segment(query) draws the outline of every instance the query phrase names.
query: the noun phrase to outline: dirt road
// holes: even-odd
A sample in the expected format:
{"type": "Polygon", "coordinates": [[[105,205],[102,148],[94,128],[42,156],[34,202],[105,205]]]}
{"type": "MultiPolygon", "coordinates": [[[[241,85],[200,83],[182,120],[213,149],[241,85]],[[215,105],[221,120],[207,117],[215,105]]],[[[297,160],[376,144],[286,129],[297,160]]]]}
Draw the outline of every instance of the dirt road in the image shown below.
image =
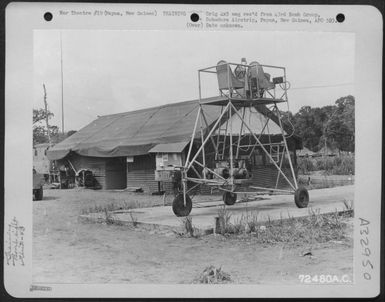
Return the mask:
{"type": "Polygon", "coordinates": [[[34,201],[33,282],[53,283],[189,283],[209,265],[221,266],[223,270],[230,274],[235,283],[270,284],[299,284],[299,275],[336,275],[340,278],[346,273],[352,281],[352,264],[353,258],[352,241],[332,242],[312,246],[312,257],[301,255],[310,246],[296,247],[289,247],[281,245],[265,245],[257,244],[251,240],[229,239],[219,236],[210,235],[197,238],[183,238],[171,233],[161,235],[138,229],[131,229],[125,226],[83,223],[79,221],[78,217],[82,209],[109,203],[129,202],[145,204],[160,203],[162,198],[123,192],[92,191],[72,189],[74,190],[46,190],[43,201],[34,201]]]}

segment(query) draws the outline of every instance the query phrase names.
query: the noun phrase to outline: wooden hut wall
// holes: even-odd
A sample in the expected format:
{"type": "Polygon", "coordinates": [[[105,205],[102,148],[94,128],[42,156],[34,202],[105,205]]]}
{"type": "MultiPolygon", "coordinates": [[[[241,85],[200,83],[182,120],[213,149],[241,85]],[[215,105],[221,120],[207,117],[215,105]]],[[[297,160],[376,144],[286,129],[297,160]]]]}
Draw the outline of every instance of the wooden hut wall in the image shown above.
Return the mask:
{"type": "Polygon", "coordinates": [[[135,187],[142,188],[144,192],[149,193],[158,191],[158,183],[155,179],[155,154],[147,154],[149,155],[134,156],[134,162],[127,162],[127,187],[135,187]]]}

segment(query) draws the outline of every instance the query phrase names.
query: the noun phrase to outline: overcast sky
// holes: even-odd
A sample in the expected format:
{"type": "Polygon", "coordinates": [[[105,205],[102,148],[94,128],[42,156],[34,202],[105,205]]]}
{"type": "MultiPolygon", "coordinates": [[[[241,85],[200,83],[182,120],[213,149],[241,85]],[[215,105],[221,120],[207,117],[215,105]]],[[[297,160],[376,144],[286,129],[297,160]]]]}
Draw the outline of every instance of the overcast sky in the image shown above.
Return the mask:
{"type": "MultiPolygon", "coordinates": [[[[73,31],[62,31],[63,79],[65,130],[78,130],[94,120],[97,116],[135,110],[148,107],[198,98],[197,69],[214,65],[221,59],[231,62],[239,62],[243,56],[248,62],[257,61],[262,64],[283,66],[287,68],[287,79],[292,85],[288,93],[290,110],[295,114],[302,105],[321,106],[332,104],[340,97],[350,94],[354,95],[354,34],[346,33],[270,32],[242,32],[228,31],[214,32],[182,31],[73,31]]],[[[44,108],[42,83],[46,84],[49,109],[56,116],[51,119],[51,124],[61,127],[61,103],[60,32],[55,30],[34,31],[34,108],[44,108]]],[[[216,81],[208,81],[205,88],[212,87],[205,92],[215,92],[216,81]]],[[[287,110],[286,105],[280,105],[280,109],[287,110]]]]}

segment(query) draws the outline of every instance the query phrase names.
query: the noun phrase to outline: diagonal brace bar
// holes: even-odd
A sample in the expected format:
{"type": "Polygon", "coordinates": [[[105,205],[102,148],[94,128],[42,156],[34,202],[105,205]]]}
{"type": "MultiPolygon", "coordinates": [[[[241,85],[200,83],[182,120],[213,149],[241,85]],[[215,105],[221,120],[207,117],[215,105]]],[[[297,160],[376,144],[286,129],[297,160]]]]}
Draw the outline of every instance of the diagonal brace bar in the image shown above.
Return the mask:
{"type": "MultiPolygon", "coordinates": [[[[196,159],[201,151],[202,151],[203,147],[211,136],[220,122],[222,118],[229,108],[231,103],[228,103],[223,111],[217,120],[215,124],[207,136],[202,143],[202,144],[191,161],[190,162],[186,161],[186,163],[185,168],[188,170],[196,159]]],[[[193,130],[196,130],[196,126],[195,129],[193,130]]]]}
{"type": "MultiPolygon", "coordinates": [[[[263,145],[255,134],[251,129],[245,120],[244,124],[246,128],[247,128],[256,140],[256,141],[268,157],[274,165],[278,170],[278,171],[282,172],[282,175],[291,187],[292,187],[295,191],[297,187],[293,185],[290,181],[275,162],[273,158],[272,158],[270,154],[263,145]]],[[[242,118],[241,116],[235,108],[231,103],[228,103],[235,109],[235,113],[239,116],[237,117],[242,118]]],[[[294,178],[295,180],[295,177],[294,178]]]]}

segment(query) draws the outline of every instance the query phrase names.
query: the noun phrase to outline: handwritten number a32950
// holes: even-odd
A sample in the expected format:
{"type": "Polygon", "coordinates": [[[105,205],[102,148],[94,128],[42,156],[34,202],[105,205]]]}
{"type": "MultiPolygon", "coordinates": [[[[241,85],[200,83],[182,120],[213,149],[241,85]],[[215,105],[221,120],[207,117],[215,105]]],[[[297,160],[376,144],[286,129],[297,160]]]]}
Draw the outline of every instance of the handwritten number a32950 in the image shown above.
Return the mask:
{"type": "Polygon", "coordinates": [[[374,267],[369,258],[371,254],[371,251],[369,247],[369,226],[370,222],[367,220],[362,218],[358,218],[360,219],[360,237],[361,235],[360,243],[362,250],[362,256],[366,256],[365,257],[362,261],[362,265],[365,269],[365,271],[363,274],[364,279],[369,280],[371,280],[371,277],[370,270],[373,270],[374,267]]]}

